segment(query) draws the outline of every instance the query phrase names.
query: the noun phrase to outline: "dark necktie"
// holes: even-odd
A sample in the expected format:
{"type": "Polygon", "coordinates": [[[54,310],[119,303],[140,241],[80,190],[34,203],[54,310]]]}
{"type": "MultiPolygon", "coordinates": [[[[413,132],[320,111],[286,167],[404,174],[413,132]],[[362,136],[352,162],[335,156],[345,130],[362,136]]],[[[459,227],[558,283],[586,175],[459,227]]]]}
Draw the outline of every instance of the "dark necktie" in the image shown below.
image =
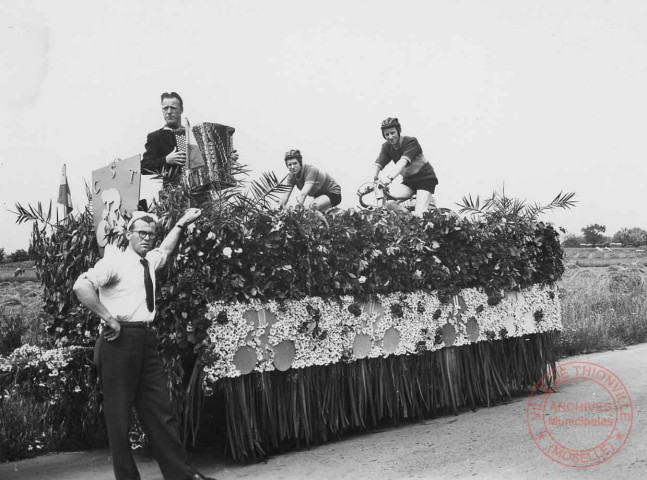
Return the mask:
{"type": "Polygon", "coordinates": [[[151,312],[154,310],[154,297],[153,284],[149,268],[149,263],[146,259],[142,258],[140,262],[144,267],[144,281],[146,293],[146,301],[148,310],[151,312]]]}

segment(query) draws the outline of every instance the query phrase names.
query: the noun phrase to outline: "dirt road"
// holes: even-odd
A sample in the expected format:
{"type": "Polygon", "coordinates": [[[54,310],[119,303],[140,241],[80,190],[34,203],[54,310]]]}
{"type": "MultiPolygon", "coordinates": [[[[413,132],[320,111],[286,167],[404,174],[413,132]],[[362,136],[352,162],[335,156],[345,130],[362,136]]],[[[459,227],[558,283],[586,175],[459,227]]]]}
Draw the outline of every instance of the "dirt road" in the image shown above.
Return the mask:
{"type": "MultiPolygon", "coordinates": [[[[517,399],[509,404],[387,430],[369,433],[311,449],[275,457],[263,463],[241,466],[220,458],[201,456],[194,459],[203,473],[222,479],[384,479],[416,479],[439,478],[444,479],[481,478],[494,479],[577,478],[613,480],[647,478],[647,343],[627,349],[571,358],[600,364],[614,372],[628,387],[635,411],[632,431],[626,445],[606,463],[588,468],[563,467],[545,456],[530,438],[526,421],[526,398],[517,399]]],[[[51,455],[25,461],[0,464],[0,480],[33,480],[38,479],[61,480],[113,480],[108,451],[87,452],[51,455]]],[[[143,480],[160,480],[161,476],[155,462],[149,459],[137,459],[143,480]]],[[[557,395],[574,395],[585,400],[590,394],[586,388],[577,384],[566,386],[557,395]]]]}

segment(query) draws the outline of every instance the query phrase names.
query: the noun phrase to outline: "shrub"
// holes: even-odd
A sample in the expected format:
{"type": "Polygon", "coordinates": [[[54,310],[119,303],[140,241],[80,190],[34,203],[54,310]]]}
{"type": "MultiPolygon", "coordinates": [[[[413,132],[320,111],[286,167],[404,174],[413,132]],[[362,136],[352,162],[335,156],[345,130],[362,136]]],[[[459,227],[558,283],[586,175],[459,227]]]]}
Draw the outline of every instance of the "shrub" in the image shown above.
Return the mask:
{"type": "Polygon", "coordinates": [[[575,248],[580,247],[581,243],[585,243],[584,238],[580,236],[576,236],[572,234],[568,234],[565,238],[562,243],[562,247],[567,248],[575,248]]]}
{"type": "Polygon", "coordinates": [[[621,243],[625,245],[631,245],[638,246],[643,245],[647,243],[647,233],[644,229],[637,227],[632,228],[623,228],[614,234],[612,238],[613,242],[621,243]]]}
{"type": "Polygon", "coordinates": [[[0,448],[7,460],[27,457],[42,452],[60,449],[66,445],[78,448],[96,443],[96,438],[102,438],[102,424],[100,418],[96,376],[92,362],[92,349],[80,347],[46,350],[28,345],[23,345],[6,358],[0,357],[0,448]]]}
{"type": "Polygon", "coordinates": [[[8,259],[12,262],[21,262],[30,260],[30,256],[28,252],[23,249],[19,249],[10,254],[8,259]]]}
{"type": "Polygon", "coordinates": [[[17,348],[21,346],[22,342],[22,336],[27,330],[27,326],[26,326],[22,316],[5,312],[4,308],[0,305],[0,355],[7,355],[17,348]]]}
{"type": "Polygon", "coordinates": [[[581,229],[585,240],[587,244],[591,244],[595,245],[604,243],[605,237],[603,234],[606,230],[606,226],[597,224],[591,224],[581,229]]]}

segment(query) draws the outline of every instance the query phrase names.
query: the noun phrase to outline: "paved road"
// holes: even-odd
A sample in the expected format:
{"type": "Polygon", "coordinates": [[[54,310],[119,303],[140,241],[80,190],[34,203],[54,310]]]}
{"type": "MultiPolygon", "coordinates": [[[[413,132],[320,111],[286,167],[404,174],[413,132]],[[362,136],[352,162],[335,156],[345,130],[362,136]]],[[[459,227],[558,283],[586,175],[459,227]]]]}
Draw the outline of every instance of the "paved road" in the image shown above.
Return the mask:
{"type": "MultiPolygon", "coordinates": [[[[635,410],[632,432],[625,446],[607,462],[597,466],[580,469],[565,467],[553,462],[541,453],[530,437],[526,421],[526,397],[505,405],[376,432],[354,437],[308,450],[274,457],[263,463],[241,466],[221,458],[198,456],[194,460],[204,473],[222,479],[372,479],[458,479],[465,478],[528,479],[540,477],[555,479],[647,479],[647,343],[622,350],[577,357],[571,359],[598,363],[614,372],[628,387],[635,410]]],[[[0,464],[0,480],[34,480],[38,479],[61,480],[113,480],[108,451],[98,451],[49,455],[25,461],[0,464]]],[[[162,480],[155,461],[139,458],[138,462],[143,480],[162,480]]],[[[576,384],[563,387],[557,395],[586,400],[593,394],[583,385],[576,384]]]]}

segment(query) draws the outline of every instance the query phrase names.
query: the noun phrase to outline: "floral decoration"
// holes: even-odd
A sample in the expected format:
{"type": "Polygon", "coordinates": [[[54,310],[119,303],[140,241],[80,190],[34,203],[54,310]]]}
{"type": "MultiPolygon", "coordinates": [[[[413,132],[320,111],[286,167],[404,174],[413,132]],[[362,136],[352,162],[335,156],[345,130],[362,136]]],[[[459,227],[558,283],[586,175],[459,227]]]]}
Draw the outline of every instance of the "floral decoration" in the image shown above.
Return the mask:
{"type": "Polygon", "coordinates": [[[559,299],[555,287],[536,285],[518,292],[501,293],[502,300],[495,305],[488,305],[488,294],[476,288],[463,289],[447,303],[441,303],[436,292],[418,292],[378,295],[375,301],[360,303],[353,297],[347,296],[328,301],[318,297],[308,297],[302,300],[237,303],[213,302],[208,307],[206,318],[213,321],[207,331],[209,344],[205,353],[205,381],[210,385],[222,378],[240,376],[241,372],[236,365],[236,354],[243,348],[256,354],[254,372],[275,371],[276,346],[288,340],[294,344],[294,359],[290,366],[295,369],[360,359],[354,349],[355,336],[366,335],[370,340],[370,348],[365,357],[372,358],[418,353],[483,341],[490,341],[562,329],[559,299]],[[453,329],[455,336],[445,334],[453,329]],[[272,319],[264,322],[263,317],[272,319]]]}

